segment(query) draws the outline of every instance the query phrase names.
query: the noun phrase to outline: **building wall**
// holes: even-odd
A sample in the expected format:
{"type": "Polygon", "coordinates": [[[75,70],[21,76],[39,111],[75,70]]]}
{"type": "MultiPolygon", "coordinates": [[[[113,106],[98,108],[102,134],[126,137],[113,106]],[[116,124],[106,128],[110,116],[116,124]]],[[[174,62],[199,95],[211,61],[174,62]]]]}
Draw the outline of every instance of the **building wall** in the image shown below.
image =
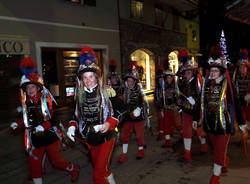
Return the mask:
{"type": "Polygon", "coordinates": [[[144,0],[143,14],[143,18],[133,18],[131,15],[131,0],[119,0],[120,14],[120,24],[121,44],[122,70],[124,71],[130,60],[130,55],[134,50],[139,49],[145,49],[150,51],[153,53],[156,65],[160,64],[164,66],[164,61],[168,56],[171,51],[188,47],[187,34],[186,19],[180,16],[176,18],[176,14],[166,2],[160,1],[144,0]],[[166,14],[165,20],[162,26],[155,25],[155,4],[160,2],[166,14]],[[177,29],[173,26],[177,23],[177,29]]]}
{"type": "Polygon", "coordinates": [[[116,0],[111,0],[107,1],[99,0],[96,1],[96,7],[86,6],[76,4],[64,1],[65,0],[35,0],[37,1],[29,0],[11,0],[13,1],[5,0],[0,1],[0,34],[1,38],[7,36],[26,38],[30,41],[31,56],[36,58],[36,54],[35,42],[63,43],[71,43],[85,45],[83,44],[102,45],[108,48],[107,58],[106,63],[111,58],[120,61],[120,53],[118,21],[117,2],[116,0]]]}

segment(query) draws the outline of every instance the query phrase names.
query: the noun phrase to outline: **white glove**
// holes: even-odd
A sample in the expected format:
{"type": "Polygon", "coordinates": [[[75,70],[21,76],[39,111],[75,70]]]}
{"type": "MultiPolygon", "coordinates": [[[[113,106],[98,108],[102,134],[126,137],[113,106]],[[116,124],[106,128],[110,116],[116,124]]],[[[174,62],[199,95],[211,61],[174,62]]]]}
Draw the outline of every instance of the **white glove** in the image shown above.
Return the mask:
{"type": "Polygon", "coordinates": [[[195,105],[195,101],[192,96],[188,97],[187,99],[191,105],[195,105]]]}
{"type": "Polygon", "coordinates": [[[74,137],[75,135],[75,127],[73,126],[71,126],[68,128],[67,135],[74,143],[75,141],[74,137]]]}
{"type": "Polygon", "coordinates": [[[192,124],[193,129],[196,130],[197,130],[197,122],[195,121],[193,121],[192,124]]]}
{"type": "Polygon", "coordinates": [[[10,126],[14,131],[16,128],[18,128],[18,124],[16,122],[12,122],[10,126]]]}
{"type": "Polygon", "coordinates": [[[133,115],[136,117],[140,116],[141,112],[141,110],[138,106],[133,112],[133,115]]]}
{"type": "Polygon", "coordinates": [[[99,132],[102,127],[102,125],[96,125],[93,127],[96,133],[99,132]]]}
{"type": "Polygon", "coordinates": [[[44,127],[40,125],[39,125],[35,127],[35,131],[36,133],[41,132],[45,131],[44,130],[44,127]]]}
{"type": "Polygon", "coordinates": [[[248,101],[250,98],[250,94],[247,94],[244,98],[245,101],[248,101]]]}
{"type": "Polygon", "coordinates": [[[246,133],[247,125],[243,124],[245,125],[239,125],[239,129],[240,129],[242,133],[246,133]]]}
{"type": "Polygon", "coordinates": [[[182,111],[182,109],[180,109],[179,112],[180,114],[182,111]]]}

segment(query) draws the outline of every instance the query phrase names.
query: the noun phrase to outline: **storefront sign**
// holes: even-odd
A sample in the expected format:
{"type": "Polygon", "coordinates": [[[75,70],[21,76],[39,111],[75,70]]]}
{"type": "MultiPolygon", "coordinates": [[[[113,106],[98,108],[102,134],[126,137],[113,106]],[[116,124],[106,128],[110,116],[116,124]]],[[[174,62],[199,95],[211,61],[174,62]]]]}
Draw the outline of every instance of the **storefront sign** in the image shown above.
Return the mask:
{"type": "Polygon", "coordinates": [[[30,54],[29,41],[24,39],[17,39],[1,38],[0,36],[0,54],[5,54],[22,55],[28,55],[30,54]]]}

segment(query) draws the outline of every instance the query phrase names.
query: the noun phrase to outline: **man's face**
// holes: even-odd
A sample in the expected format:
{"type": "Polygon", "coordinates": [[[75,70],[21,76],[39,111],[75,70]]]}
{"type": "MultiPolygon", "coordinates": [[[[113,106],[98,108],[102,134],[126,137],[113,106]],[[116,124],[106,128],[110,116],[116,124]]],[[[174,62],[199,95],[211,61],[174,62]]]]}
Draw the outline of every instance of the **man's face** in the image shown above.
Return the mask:
{"type": "Polygon", "coordinates": [[[186,70],[184,73],[184,78],[189,81],[192,77],[193,75],[193,74],[192,70],[186,70]]]}
{"type": "Polygon", "coordinates": [[[118,80],[117,82],[117,77],[113,76],[111,78],[111,84],[113,85],[117,84],[118,80]]]}
{"type": "Polygon", "coordinates": [[[216,79],[220,76],[220,72],[219,68],[215,67],[211,67],[210,70],[210,78],[212,79],[216,79]]]}
{"type": "Polygon", "coordinates": [[[89,89],[93,88],[97,83],[97,80],[95,75],[94,72],[84,72],[82,75],[82,79],[85,86],[89,89]]]}
{"type": "Polygon", "coordinates": [[[26,87],[26,91],[27,95],[32,97],[36,95],[40,88],[36,85],[34,84],[28,84],[26,87]]]}
{"type": "Polygon", "coordinates": [[[133,88],[133,87],[135,83],[134,79],[132,78],[128,78],[127,81],[128,88],[133,88]]]}

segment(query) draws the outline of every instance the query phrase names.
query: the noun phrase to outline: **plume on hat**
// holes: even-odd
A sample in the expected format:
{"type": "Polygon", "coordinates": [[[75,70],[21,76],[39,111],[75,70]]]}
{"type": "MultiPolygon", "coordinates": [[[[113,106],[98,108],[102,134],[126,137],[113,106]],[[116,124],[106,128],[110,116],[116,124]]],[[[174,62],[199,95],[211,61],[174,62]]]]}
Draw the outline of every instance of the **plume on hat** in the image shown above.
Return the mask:
{"type": "Polygon", "coordinates": [[[80,55],[79,62],[80,60],[79,65],[78,74],[84,72],[90,71],[92,72],[96,72],[100,73],[99,68],[96,62],[96,58],[95,53],[93,49],[87,46],[84,46],[81,50],[80,55]]]}
{"type": "Polygon", "coordinates": [[[21,61],[20,66],[20,68],[22,72],[26,77],[26,78],[30,78],[30,74],[33,73],[37,72],[36,65],[34,61],[31,57],[26,57],[21,61]]]}
{"type": "Polygon", "coordinates": [[[210,57],[215,60],[216,59],[217,59],[223,56],[222,53],[222,49],[219,44],[216,45],[211,47],[210,52],[210,57]]]}
{"type": "Polygon", "coordinates": [[[178,54],[178,58],[182,65],[184,65],[190,58],[188,51],[185,49],[181,49],[183,50],[180,50],[178,54]]]}
{"type": "Polygon", "coordinates": [[[109,65],[109,72],[111,72],[111,73],[116,71],[117,64],[115,60],[110,60],[109,65]]]}
{"type": "Polygon", "coordinates": [[[240,59],[244,60],[248,58],[248,50],[244,48],[245,49],[241,49],[239,54],[240,58],[240,59]]]}

